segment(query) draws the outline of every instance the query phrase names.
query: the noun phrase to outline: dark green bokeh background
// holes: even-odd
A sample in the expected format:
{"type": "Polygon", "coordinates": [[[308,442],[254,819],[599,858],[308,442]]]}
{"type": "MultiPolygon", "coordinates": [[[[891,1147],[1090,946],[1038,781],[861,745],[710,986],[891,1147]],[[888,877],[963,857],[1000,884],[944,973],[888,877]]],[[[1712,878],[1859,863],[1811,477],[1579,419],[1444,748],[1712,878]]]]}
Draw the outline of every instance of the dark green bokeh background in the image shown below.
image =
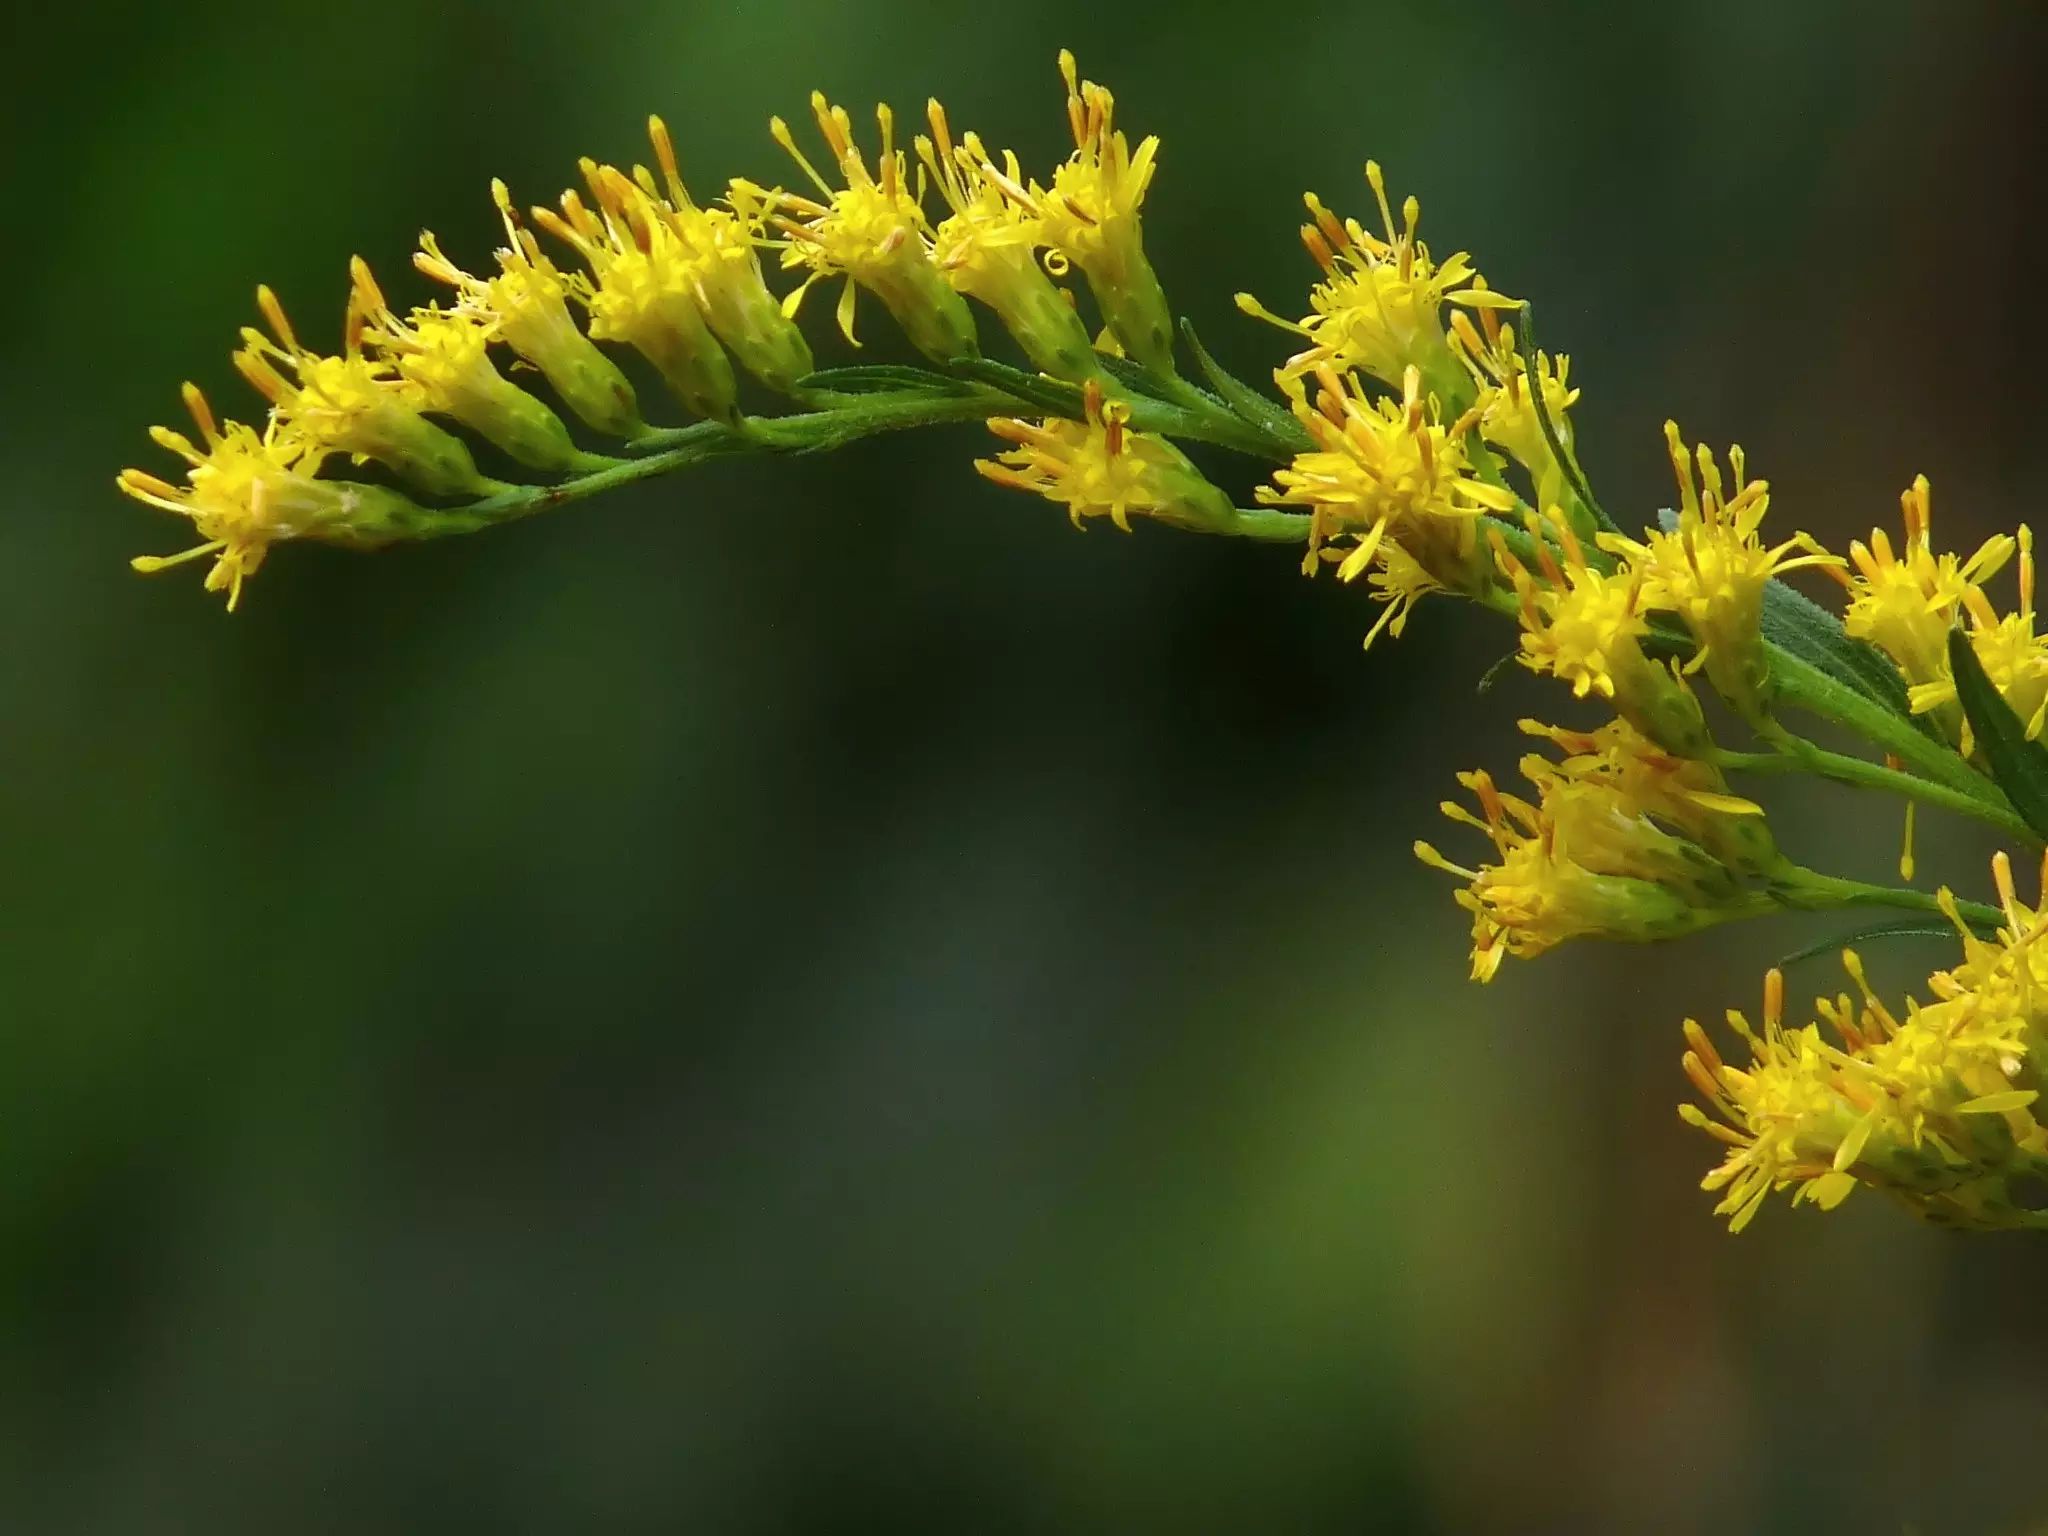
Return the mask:
{"type": "MultiPolygon", "coordinates": [[[[1407,853],[1459,766],[1512,767],[1517,713],[1575,716],[1530,678],[1474,696],[1507,632],[1444,604],[1366,658],[1364,594],[1299,578],[1286,551],[1067,525],[967,472],[976,433],[872,442],[828,461],[721,465],[493,535],[372,557],[282,550],[230,621],[189,571],[142,582],[122,562],[181,533],[111,489],[188,375],[247,410],[224,353],[261,277],[328,340],[352,250],[395,278],[422,222],[481,258],[492,174],[546,197],[584,154],[634,156],[645,111],[666,113],[696,181],[786,174],[762,126],[818,85],[854,105],[944,93],[959,120],[1048,164],[1062,129],[1053,53],[1064,42],[1166,146],[1147,225],[1167,285],[1228,362],[1256,374],[1285,344],[1231,310],[1237,287],[1289,308],[1310,274],[1292,235],[1304,186],[1362,213],[1367,154],[1423,199],[1439,250],[1467,245],[1576,361],[1582,436],[1608,505],[1645,515],[1666,495],[1659,423],[1747,445],[1784,518],[1845,544],[1924,469],[1957,543],[2031,514],[2039,498],[2043,10],[2028,3],[1176,7],[361,3],[58,7],[11,25],[0,128],[8,164],[4,357],[5,897],[0,900],[0,1528],[31,1533],[790,1530],[2022,1531],[2042,1509],[2044,1243],[1927,1232],[1868,1196],[1829,1219],[1778,1209],[1731,1241],[1693,1186],[1715,1149],[1675,1121],[1677,1020],[1751,1002],[1761,968],[1808,930],[1734,930],[1662,951],[1579,948],[1467,987],[1462,914],[1407,853]]],[[[1838,792],[1782,798],[1793,851],[1848,873],[1883,874],[1898,836],[1894,810],[1838,792]]],[[[1929,874],[1977,883],[1987,845],[1951,831],[1929,874]]]]}

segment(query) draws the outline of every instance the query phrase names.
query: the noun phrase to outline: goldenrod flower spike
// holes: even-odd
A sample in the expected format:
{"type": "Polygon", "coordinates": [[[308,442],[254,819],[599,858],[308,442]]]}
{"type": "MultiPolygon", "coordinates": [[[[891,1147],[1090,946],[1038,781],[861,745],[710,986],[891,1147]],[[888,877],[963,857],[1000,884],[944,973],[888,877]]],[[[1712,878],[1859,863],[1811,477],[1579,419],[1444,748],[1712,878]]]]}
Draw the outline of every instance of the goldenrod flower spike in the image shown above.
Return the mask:
{"type": "Polygon", "coordinates": [[[684,408],[708,419],[733,421],[737,415],[737,384],[730,360],[710,330],[697,293],[695,262],[653,194],[620,171],[585,158],[579,165],[596,207],[595,211],[573,190],[561,195],[561,213],[534,208],[535,223],[576,249],[591,271],[568,276],[569,291],[589,310],[591,336],[630,345],[646,357],[684,408]]]}
{"type": "Polygon", "coordinates": [[[487,354],[497,335],[496,317],[473,307],[415,309],[405,320],[394,313],[366,263],[358,256],[351,261],[350,334],[360,337],[364,348],[416,388],[423,409],[449,416],[475,430],[521,463],[546,473],[586,467],[591,458],[577,449],[559,417],[536,398],[507,381],[487,354]]]}
{"type": "Polygon", "coordinates": [[[816,187],[824,201],[784,192],[778,202],[799,217],[776,214],[772,222],[791,237],[783,256],[784,266],[808,268],[811,275],[786,303],[791,315],[812,283],[841,272],[848,278],[838,310],[838,322],[848,341],[858,344],[854,329],[856,285],[876,295],[918,351],[940,363],[977,355],[974,324],[964,301],[940,274],[930,251],[930,227],[920,205],[920,190],[909,183],[905,154],[895,146],[893,111],[885,104],[876,108],[882,148],[872,172],[853,140],[849,115],[816,91],[811,100],[814,116],[844,185],[834,188],[801,151],[783,118],[771,119],[771,133],[816,187]]]}
{"type": "Polygon", "coordinates": [[[189,519],[203,542],[174,556],[137,556],[130,564],[139,572],[152,573],[211,555],[205,589],[226,592],[230,612],[238,605],[244,581],[259,569],[272,543],[308,537],[356,548],[373,548],[413,532],[432,515],[384,487],[316,478],[326,450],[277,419],[263,432],[233,421],[220,426],[201,391],[187,382],[182,395],[200,436],[200,446],[173,429],[153,427],[153,440],[187,460],[187,486],[177,487],[146,471],[128,468],[118,478],[119,488],[135,499],[189,519]]]}
{"type": "MultiPolygon", "coordinates": [[[[1435,403],[1423,400],[1419,370],[1407,371],[1401,401],[1367,399],[1356,378],[1322,367],[1315,372],[1316,395],[1296,398],[1293,411],[1317,446],[1274,473],[1275,487],[1261,487],[1256,495],[1263,505],[1306,508],[1312,519],[1304,570],[1312,573],[1321,559],[1338,558],[1340,578],[1350,580],[1373,565],[1387,541],[1394,542],[1434,586],[1471,593],[1492,576],[1478,526],[1484,513],[1510,511],[1519,504],[1511,493],[1472,474],[1465,441],[1475,419],[1468,417],[1446,426],[1435,403]],[[1345,550],[1329,548],[1340,537],[1355,541],[1345,550]]],[[[1409,579],[1399,584],[1410,604],[1423,588],[1409,579]]]]}
{"type": "Polygon", "coordinates": [[[427,495],[444,498],[485,496],[500,487],[479,472],[466,445],[422,417],[427,404],[421,390],[386,364],[372,362],[361,354],[359,334],[352,325],[341,356],[323,356],[301,345],[276,295],[265,285],[257,289],[257,305],[275,339],[245,327],[242,346],[234,355],[235,366],[271,404],[274,423],[320,450],[346,453],[359,463],[373,459],[396,472],[427,495]]]}
{"type": "Polygon", "coordinates": [[[1758,531],[1769,506],[1768,482],[1747,479],[1745,458],[1739,445],[1729,451],[1732,485],[1724,485],[1719,464],[1709,448],[1688,449],[1675,422],[1666,421],[1664,433],[1680,496],[1675,525],[1667,531],[1649,530],[1641,541],[1603,534],[1601,547],[1626,559],[1642,581],[1645,606],[1678,614],[1697,645],[1693,667],[1703,666],[1717,691],[1745,717],[1755,721],[1769,713],[1771,684],[1761,631],[1763,594],[1770,581],[1788,571],[1808,567],[1837,568],[1844,563],[1802,530],[1774,547],[1765,548],[1758,531]]]}
{"type": "Polygon", "coordinates": [[[1036,255],[1045,240],[1041,221],[1003,189],[1019,184],[1020,169],[1013,153],[1005,152],[1003,169],[999,173],[976,135],[969,133],[955,143],[942,105],[933,98],[927,108],[931,137],[917,137],[915,150],[951,212],[932,232],[932,249],[939,271],[956,290],[990,307],[1041,372],[1077,383],[1097,373],[1099,366],[1087,331],[1068,296],[1053,283],[1036,255]]]}
{"type": "Polygon", "coordinates": [[[1085,518],[1107,516],[1122,532],[1132,532],[1130,517],[1135,514],[1197,532],[1227,531],[1237,515],[1229,497],[1202,476],[1179,450],[1163,438],[1128,429],[1129,405],[1105,397],[1100,382],[1091,378],[1084,387],[1084,420],[1032,422],[1001,417],[987,422],[991,432],[1017,446],[992,460],[976,460],[975,470],[998,484],[1035,493],[1066,508],[1077,529],[1085,518]]]}
{"type": "Polygon", "coordinates": [[[1407,369],[1415,366],[1449,412],[1462,412],[1472,395],[1471,383],[1448,347],[1442,312],[1446,303],[1484,311],[1520,308],[1520,302],[1487,288],[1462,251],[1437,264],[1418,237],[1419,201],[1408,197],[1397,224],[1378,162],[1368,161],[1364,171],[1378,207],[1383,234],[1374,235],[1354,219],[1340,219],[1313,193],[1303,195],[1311,220],[1301,228],[1301,240],[1325,278],[1310,291],[1310,313],[1297,321],[1276,315],[1248,294],[1238,294],[1237,303],[1246,313],[1301,335],[1309,344],[1287,362],[1284,372],[1300,376],[1325,365],[1341,372],[1357,369],[1397,388],[1407,369]]]}

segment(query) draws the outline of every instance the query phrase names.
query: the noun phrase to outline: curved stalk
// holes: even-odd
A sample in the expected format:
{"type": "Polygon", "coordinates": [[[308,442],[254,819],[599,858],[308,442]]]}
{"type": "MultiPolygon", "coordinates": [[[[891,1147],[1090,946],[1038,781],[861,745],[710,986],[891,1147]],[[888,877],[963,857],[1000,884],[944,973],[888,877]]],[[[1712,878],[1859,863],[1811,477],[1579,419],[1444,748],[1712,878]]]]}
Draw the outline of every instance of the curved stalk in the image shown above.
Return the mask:
{"type": "MultiPolygon", "coordinates": [[[[1907,888],[1888,887],[1828,875],[1788,862],[1771,884],[1771,894],[1781,907],[1789,910],[1816,911],[1875,906],[1947,916],[1938,895],[1907,888]]],[[[2005,922],[2004,914],[1995,906],[1957,899],[1954,903],[1957,914],[1972,924],[1995,930],[2005,922]]]]}
{"type": "Polygon", "coordinates": [[[1716,749],[1712,760],[1723,770],[1769,775],[1809,773],[1840,783],[1885,792],[1986,823],[2022,840],[2035,841],[2035,835],[2011,808],[1899,770],[1827,750],[1796,737],[1788,737],[1798,748],[1771,752],[1746,752],[1716,749]]]}

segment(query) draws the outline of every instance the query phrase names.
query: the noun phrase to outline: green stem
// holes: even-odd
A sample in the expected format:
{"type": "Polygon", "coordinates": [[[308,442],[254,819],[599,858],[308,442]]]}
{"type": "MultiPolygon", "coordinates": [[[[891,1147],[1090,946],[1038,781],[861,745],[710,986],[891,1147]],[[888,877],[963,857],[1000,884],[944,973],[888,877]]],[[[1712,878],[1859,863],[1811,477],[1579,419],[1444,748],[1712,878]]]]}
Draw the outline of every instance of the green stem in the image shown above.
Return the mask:
{"type": "Polygon", "coordinates": [[[1307,540],[1312,519],[1308,515],[1282,512],[1272,508],[1236,508],[1233,522],[1223,526],[1198,530],[1266,542],[1301,543],[1307,540]]]}
{"type": "Polygon", "coordinates": [[[1981,798],[1920,777],[1825,749],[1788,735],[1796,747],[1772,752],[1742,752],[1716,749],[1712,761],[1723,770],[1770,775],[1809,773],[1841,783],[1895,794],[1933,807],[1989,823],[2014,836],[2031,841],[2035,836],[2011,808],[1992,804],[1981,798]]]}
{"type": "Polygon", "coordinates": [[[1773,644],[1766,642],[1771,677],[1780,701],[1852,730],[1927,778],[1943,784],[1995,812],[2015,813],[1999,788],[1944,745],[1924,734],[1917,726],[1773,644]]]}
{"type": "MultiPolygon", "coordinates": [[[[1789,910],[1815,911],[1872,906],[1947,916],[1938,895],[1906,888],[1887,887],[1828,875],[1788,862],[1776,874],[1770,890],[1780,906],[1789,910]]],[[[1956,913],[1969,922],[1994,930],[2004,923],[2004,914],[1998,909],[1979,902],[1955,900],[1956,913]]]]}
{"type": "MultiPolygon", "coordinates": [[[[892,393],[852,397],[845,404],[777,417],[743,419],[737,424],[706,420],[682,428],[654,430],[634,440],[631,459],[603,461],[601,467],[550,486],[514,486],[468,506],[440,513],[421,531],[423,536],[464,533],[525,517],[620,487],[722,457],[813,453],[830,450],[869,436],[924,427],[974,423],[1002,415],[1046,416],[1047,408],[980,384],[963,384],[945,391],[892,393]]],[[[1250,434],[1268,440],[1232,415],[1226,427],[1206,418],[1214,414],[1141,399],[1132,401],[1132,427],[1232,446],[1250,434]]],[[[1208,531],[1267,541],[1298,542],[1307,537],[1308,517],[1265,509],[1238,509],[1234,523],[1208,531]]],[[[1289,453],[1274,445],[1272,455],[1283,462],[1289,453]]]]}

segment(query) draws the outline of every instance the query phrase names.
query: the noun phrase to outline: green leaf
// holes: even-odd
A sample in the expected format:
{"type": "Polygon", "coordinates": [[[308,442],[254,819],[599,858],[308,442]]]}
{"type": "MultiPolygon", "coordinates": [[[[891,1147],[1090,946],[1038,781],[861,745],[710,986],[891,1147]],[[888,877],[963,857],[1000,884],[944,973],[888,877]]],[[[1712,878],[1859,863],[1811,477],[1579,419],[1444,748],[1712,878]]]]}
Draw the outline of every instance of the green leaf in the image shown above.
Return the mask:
{"type": "Polygon", "coordinates": [[[1606,532],[1620,534],[1622,530],[1599,504],[1580,470],[1575,457],[1569,452],[1551,415],[1545,390],[1541,386],[1533,323],[1533,306],[1524,301],[1519,312],[1518,350],[1523,362],[1529,393],[1541,434],[1568,484],[1601,529],[1606,532]]]}
{"type": "Polygon", "coordinates": [[[1761,622],[1762,637],[1917,727],[1924,734],[1934,734],[1926,717],[1912,714],[1904,680],[1892,662],[1874,647],[1847,634],[1837,617],[1783,582],[1773,578],[1764,589],[1761,622]]]}
{"type": "Polygon", "coordinates": [[[1130,360],[1098,352],[1094,360],[1101,370],[1129,390],[1155,400],[1177,404],[1170,383],[1152,370],[1130,360]]]}
{"type": "Polygon", "coordinates": [[[1082,392],[1078,387],[1042,374],[1032,373],[986,358],[962,358],[952,364],[958,373],[998,389],[1018,400],[1054,415],[1076,420],[1082,415],[1082,392]]]}
{"type": "MultiPolygon", "coordinates": [[[[1959,936],[1955,926],[1945,923],[1933,923],[1923,918],[1906,918],[1873,925],[1821,940],[1785,955],[1777,961],[1777,967],[1784,969],[1815,957],[1838,953],[1843,949],[1856,947],[1875,941],[1918,938],[1941,939],[1956,942],[1959,936]]],[[[1984,928],[1974,928],[1983,937],[1991,936],[1984,928]]]]}
{"type": "Polygon", "coordinates": [[[813,372],[798,382],[803,390],[851,395],[913,391],[958,395],[968,392],[962,381],[916,366],[896,364],[872,364],[840,367],[813,372]]]}
{"type": "Polygon", "coordinates": [[[1190,320],[1182,318],[1182,332],[1203,373],[1224,405],[1238,418],[1281,443],[1301,452],[1313,447],[1312,440],[1296,418],[1280,404],[1224,370],[1201,343],[1190,320]]]}
{"type": "Polygon", "coordinates": [[[1952,629],[1949,635],[1949,659],[1960,702],[1990,773],[2024,820],[2036,833],[2048,838],[2048,746],[2027,737],[2025,727],[1988,678],[1965,632],[1952,629]]]}

